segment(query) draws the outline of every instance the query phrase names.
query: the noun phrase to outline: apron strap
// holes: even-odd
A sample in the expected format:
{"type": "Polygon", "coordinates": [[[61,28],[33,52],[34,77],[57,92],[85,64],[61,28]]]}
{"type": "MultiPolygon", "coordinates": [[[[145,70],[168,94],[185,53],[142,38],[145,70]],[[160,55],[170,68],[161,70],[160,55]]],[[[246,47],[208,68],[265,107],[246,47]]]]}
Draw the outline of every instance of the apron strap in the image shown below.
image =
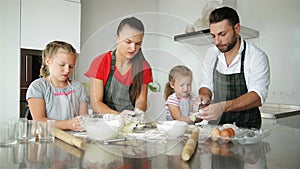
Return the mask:
{"type": "Polygon", "coordinates": [[[244,73],[244,64],[245,54],[246,48],[246,44],[245,40],[243,40],[244,44],[244,48],[241,55],[242,55],[241,60],[241,65],[240,72],[243,73],[244,73]]]}
{"type": "Polygon", "coordinates": [[[114,70],[116,59],[116,54],[115,56],[116,50],[115,50],[113,51],[112,52],[112,56],[111,60],[110,71],[108,79],[105,87],[105,91],[108,91],[110,87],[112,78],[114,74],[114,70]]]}

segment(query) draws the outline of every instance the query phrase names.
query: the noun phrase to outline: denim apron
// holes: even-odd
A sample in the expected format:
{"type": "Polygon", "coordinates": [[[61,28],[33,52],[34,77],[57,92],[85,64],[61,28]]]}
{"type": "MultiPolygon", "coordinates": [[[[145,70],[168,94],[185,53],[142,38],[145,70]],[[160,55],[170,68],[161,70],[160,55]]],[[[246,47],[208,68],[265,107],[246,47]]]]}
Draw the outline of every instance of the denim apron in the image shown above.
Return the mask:
{"type": "Polygon", "coordinates": [[[110,72],[105,88],[104,97],[103,102],[111,108],[119,112],[121,112],[124,110],[134,110],[135,104],[135,100],[131,100],[130,95],[131,85],[129,86],[127,86],[119,82],[114,76],[114,72],[116,57],[116,52],[115,49],[112,53],[112,59],[110,68],[110,72]]]}
{"type": "MultiPolygon", "coordinates": [[[[244,40],[244,48],[242,52],[240,73],[225,75],[227,74],[222,74],[215,69],[218,63],[218,56],[214,66],[213,75],[214,95],[215,93],[214,103],[220,102],[222,101],[235,99],[240,96],[248,92],[245,79],[244,72],[244,63],[246,47],[246,43],[244,40]]],[[[257,107],[246,110],[231,112],[226,112],[222,114],[221,118],[219,118],[219,124],[224,124],[229,123],[233,124],[235,122],[236,126],[246,128],[255,128],[259,129],[261,126],[261,117],[260,112],[258,107],[257,107]]],[[[218,120],[214,122],[216,123],[218,120]]]]}
{"type": "Polygon", "coordinates": [[[53,86],[51,81],[50,76],[49,78],[51,89],[53,93],[53,106],[51,112],[47,112],[47,118],[53,119],[56,120],[68,120],[73,118],[79,115],[79,110],[80,104],[78,100],[75,95],[77,95],[76,94],[70,82],[68,82],[68,86],[64,88],[57,88],[53,86]]]}

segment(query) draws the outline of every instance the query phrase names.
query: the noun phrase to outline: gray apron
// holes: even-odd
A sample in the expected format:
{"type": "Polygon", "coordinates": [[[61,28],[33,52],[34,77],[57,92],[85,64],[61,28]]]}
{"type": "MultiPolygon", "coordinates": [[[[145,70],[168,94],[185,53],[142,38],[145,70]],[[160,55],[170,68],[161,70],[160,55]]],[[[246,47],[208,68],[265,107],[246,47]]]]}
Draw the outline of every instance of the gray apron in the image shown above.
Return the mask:
{"type": "Polygon", "coordinates": [[[180,99],[179,104],[181,115],[182,116],[189,116],[190,114],[191,112],[192,114],[193,108],[193,103],[192,99],[180,99]]]}
{"type": "Polygon", "coordinates": [[[107,105],[112,109],[117,110],[115,111],[121,112],[124,110],[132,110],[133,112],[135,105],[135,99],[133,100],[130,99],[130,95],[131,85],[129,86],[127,86],[119,82],[114,76],[114,70],[116,57],[115,52],[117,51],[113,51],[112,54],[112,59],[110,68],[110,72],[105,88],[104,97],[103,102],[107,105]]]}
{"type": "MultiPolygon", "coordinates": [[[[235,99],[240,96],[248,92],[244,75],[244,63],[246,47],[246,43],[244,40],[244,48],[242,52],[241,63],[240,73],[232,74],[228,75],[222,74],[215,69],[218,63],[218,56],[214,66],[213,75],[213,79],[214,91],[215,97],[213,102],[215,103],[223,101],[235,99]]],[[[259,129],[261,126],[261,117],[260,112],[258,106],[244,111],[228,112],[223,113],[218,124],[224,124],[229,123],[233,124],[235,122],[236,126],[246,128],[255,128],[259,129]]],[[[218,119],[217,121],[210,121],[209,124],[217,123],[218,119]]]]}
{"type": "MultiPolygon", "coordinates": [[[[178,104],[180,112],[180,115],[183,116],[187,116],[191,115],[192,112],[193,114],[193,100],[191,98],[187,99],[183,99],[179,98],[178,100],[178,104]]],[[[172,117],[171,113],[170,112],[167,114],[170,114],[166,116],[166,118],[168,121],[175,120],[172,117]]]]}
{"type": "Polygon", "coordinates": [[[51,119],[58,120],[68,120],[73,118],[79,115],[79,110],[80,104],[78,99],[76,99],[76,94],[74,90],[73,89],[72,85],[68,82],[68,86],[64,88],[57,88],[52,85],[50,78],[49,78],[51,89],[53,92],[53,106],[52,111],[47,113],[47,117],[51,119]]]}

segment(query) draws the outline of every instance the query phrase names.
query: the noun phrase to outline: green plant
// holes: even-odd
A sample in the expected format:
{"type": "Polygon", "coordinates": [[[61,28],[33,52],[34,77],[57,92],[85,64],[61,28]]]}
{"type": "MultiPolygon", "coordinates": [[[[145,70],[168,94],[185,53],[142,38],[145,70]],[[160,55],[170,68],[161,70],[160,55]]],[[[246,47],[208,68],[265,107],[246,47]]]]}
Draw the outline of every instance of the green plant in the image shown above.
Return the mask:
{"type": "Polygon", "coordinates": [[[153,92],[160,92],[160,86],[158,82],[153,82],[148,84],[148,88],[153,92]]]}

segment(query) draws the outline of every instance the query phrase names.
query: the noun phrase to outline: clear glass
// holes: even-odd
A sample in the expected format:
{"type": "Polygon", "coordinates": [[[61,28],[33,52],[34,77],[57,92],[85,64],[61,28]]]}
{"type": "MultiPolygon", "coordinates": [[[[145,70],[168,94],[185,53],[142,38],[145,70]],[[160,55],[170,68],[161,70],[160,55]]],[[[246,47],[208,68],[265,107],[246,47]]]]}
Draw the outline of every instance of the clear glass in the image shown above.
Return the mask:
{"type": "Polygon", "coordinates": [[[0,122],[0,146],[8,146],[17,142],[17,127],[18,121],[16,120],[6,120],[8,121],[4,121],[0,122]]]}
{"type": "Polygon", "coordinates": [[[46,121],[38,121],[38,138],[39,142],[53,142],[55,138],[55,120],[48,120],[46,121]]]}
{"type": "Polygon", "coordinates": [[[35,141],[36,137],[37,129],[37,121],[33,120],[28,120],[25,118],[20,118],[18,121],[18,141],[21,142],[31,142],[35,141]]]}
{"type": "Polygon", "coordinates": [[[20,118],[18,121],[18,141],[27,141],[27,120],[28,122],[27,118],[20,118]]]}

